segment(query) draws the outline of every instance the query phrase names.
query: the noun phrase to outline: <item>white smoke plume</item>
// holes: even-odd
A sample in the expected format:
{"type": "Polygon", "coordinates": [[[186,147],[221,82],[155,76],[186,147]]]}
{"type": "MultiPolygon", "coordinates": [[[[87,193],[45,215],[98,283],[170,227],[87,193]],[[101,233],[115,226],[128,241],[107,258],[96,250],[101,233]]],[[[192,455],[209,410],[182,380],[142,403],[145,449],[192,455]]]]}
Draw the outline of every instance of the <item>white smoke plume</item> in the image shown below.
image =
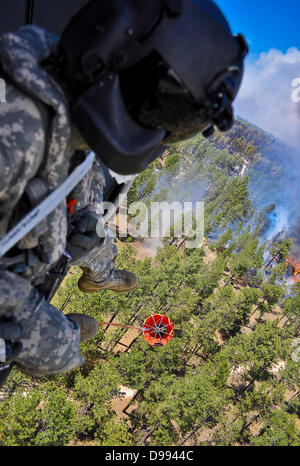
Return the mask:
{"type": "Polygon", "coordinates": [[[245,76],[236,104],[236,113],[250,122],[255,124],[296,149],[295,155],[299,151],[298,155],[292,160],[283,148],[281,155],[281,163],[284,168],[285,186],[281,185],[275,201],[273,189],[269,193],[271,202],[276,201],[276,220],[269,234],[273,236],[283,229],[292,238],[294,245],[293,253],[300,259],[300,217],[299,212],[300,182],[299,178],[300,168],[300,52],[296,47],[288,49],[286,53],[273,49],[260,55],[258,59],[254,60],[250,58],[246,67],[245,76]]]}
{"type": "Polygon", "coordinates": [[[296,47],[288,49],[286,53],[273,49],[260,55],[258,59],[254,60],[250,58],[247,63],[243,83],[235,104],[235,113],[271,133],[278,138],[299,149],[300,149],[300,52],[296,47]]]}

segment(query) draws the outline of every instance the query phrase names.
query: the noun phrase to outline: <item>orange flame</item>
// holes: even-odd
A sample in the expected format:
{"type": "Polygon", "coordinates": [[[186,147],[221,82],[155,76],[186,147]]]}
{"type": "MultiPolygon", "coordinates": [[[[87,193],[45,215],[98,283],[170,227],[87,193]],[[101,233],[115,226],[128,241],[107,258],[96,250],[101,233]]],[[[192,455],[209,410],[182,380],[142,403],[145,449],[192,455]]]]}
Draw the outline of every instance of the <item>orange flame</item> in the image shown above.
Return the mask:
{"type": "Polygon", "coordinates": [[[300,263],[298,263],[290,258],[289,257],[286,261],[287,267],[292,267],[293,271],[293,275],[292,279],[294,283],[299,283],[300,281],[300,263]]]}

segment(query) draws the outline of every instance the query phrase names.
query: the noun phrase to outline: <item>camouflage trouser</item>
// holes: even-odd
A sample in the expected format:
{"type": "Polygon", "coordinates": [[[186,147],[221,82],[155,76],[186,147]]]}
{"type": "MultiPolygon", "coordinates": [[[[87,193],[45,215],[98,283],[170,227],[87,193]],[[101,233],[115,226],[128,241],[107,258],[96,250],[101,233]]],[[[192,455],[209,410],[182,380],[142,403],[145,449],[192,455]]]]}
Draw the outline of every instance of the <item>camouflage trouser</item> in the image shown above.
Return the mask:
{"type": "MultiPolygon", "coordinates": [[[[58,310],[41,298],[37,291],[33,290],[24,304],[22,311],[17,314],[17,321],[22,324],[23,330],[22,339],[23,349],[16,361],[19,368],[27,374],[36,376],[51,375],[63,373],[76,367],[82,364],[84,360],[80,352],[80,330],[76,323],[70,321],[58,310]]],[[[92,280],[100,282],[106,280],[113,272],[115,265],[114,261],[117,255],[117,249],[113,237],[107,235],[102,245],[93,249],[83,258],[71,264],[80,266],[86,275],[92,280]]]]}
{"type": "Polygon", "coordinates": [[[113,273],[115,266],[115,260],[117,256],[118,251],[113,237],[109,235],[108,230],[104,240],[104,241],[101,245],[94,248],[84,257],[76,261],[72,261],[71,265],[78,266],[82,269],[86,277],[93,281],[97,282],[101,282],[106,280],[113,273]]]}
{"type": "Polygon", "coordinates": [[[40,297],[37,291],[33,289],[22,310],[16,317],[18,323],[21,323],[23,330],[21,340],[23,348],[16,361],[18,367],[27,374],[36,376],[51,375],[65,372],[78,366],[83,363],[83,358],[80,352],[80,329],[76,323],[67,319],[62,313],[40,297]]]}

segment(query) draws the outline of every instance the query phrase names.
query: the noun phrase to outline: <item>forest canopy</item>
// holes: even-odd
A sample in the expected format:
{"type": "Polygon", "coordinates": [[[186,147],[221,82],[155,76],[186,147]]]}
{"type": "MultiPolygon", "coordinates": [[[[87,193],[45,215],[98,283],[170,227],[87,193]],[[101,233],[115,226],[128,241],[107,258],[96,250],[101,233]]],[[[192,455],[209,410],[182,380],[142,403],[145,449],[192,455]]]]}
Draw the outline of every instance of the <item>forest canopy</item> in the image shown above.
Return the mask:
{"type": "MultiPolygon", "coordinates": [[[[209,141],[200,136],[168,148],[160,159],[150,165],[135,181],[128,197],[128,203],[136,201],[188,200],[205,202],[205,240],[201,248],[189,249],[185,247],[185,238],[166,238],[148,255],[142,239],[124,238],[118,242],[119,253],[117,267],[130,270],[138,275],[141,285],[132,292],[123,294],[106,291],[92,295],[84,294],[76,287],[81,271],[73,267],[54,297],[53,304],[65,313],[84,312],[99,320],[140,327],[150,314],[165,313],[174,321],[175,337],[164,347],[151,347],[138,333],[125,328],[102,326],[95,339],[81,344],[85,361],[84,365],[64,375],[45,378],[27,377],[15,368],[0,395],[0,445],[100,445],[104,446],[157,445],[212,445],[295,446],[300,444],[300,364],[295,343],[299,338],[300,320],[300,284],[287,278],[287,260],[293,245],[288,237],[273,238],[268,235],[274,205],[258,206],[251,192],[255,170],[262,162],[268,143],[264,134],[242,122],[237,122],[231,137],[218,134],[209,141]]],[[[274,178],[279,174],[274,167],[274,178]]]]}

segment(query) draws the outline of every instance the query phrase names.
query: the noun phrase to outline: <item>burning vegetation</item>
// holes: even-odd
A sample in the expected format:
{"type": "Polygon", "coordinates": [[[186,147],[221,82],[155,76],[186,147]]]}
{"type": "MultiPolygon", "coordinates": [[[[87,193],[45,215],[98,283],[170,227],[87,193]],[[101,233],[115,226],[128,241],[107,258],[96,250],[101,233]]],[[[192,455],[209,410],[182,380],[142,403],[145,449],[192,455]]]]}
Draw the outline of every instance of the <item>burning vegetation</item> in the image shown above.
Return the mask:
{"type": "Polygon", "coordinates": [[[299,283],[300,281],[300,262],[296,262],[298,261],[294,258],[289,258],[286,260],[287,268],[287,274],[289,281],[291,281],[293,283],[299,283]]]}

